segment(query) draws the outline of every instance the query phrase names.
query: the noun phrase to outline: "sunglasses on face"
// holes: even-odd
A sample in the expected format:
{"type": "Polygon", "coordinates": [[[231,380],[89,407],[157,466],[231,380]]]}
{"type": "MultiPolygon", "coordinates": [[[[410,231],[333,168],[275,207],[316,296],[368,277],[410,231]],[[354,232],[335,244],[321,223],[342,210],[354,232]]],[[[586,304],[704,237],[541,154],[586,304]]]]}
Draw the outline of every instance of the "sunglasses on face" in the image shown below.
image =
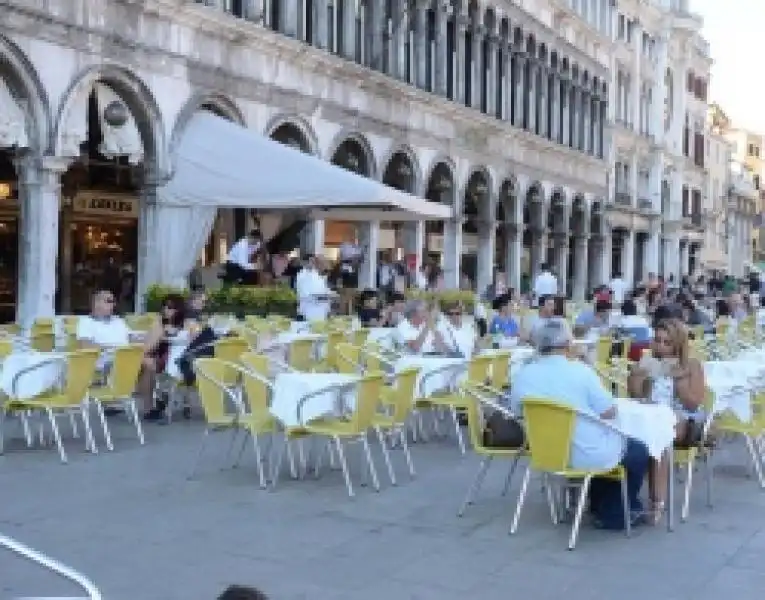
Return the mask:
{"type": "Polygon", "coordinates": [[[447,313],[449,317],[450,316],[461,316],[462,314],[461,312],[457,311],[451,311],[447,313]]]}

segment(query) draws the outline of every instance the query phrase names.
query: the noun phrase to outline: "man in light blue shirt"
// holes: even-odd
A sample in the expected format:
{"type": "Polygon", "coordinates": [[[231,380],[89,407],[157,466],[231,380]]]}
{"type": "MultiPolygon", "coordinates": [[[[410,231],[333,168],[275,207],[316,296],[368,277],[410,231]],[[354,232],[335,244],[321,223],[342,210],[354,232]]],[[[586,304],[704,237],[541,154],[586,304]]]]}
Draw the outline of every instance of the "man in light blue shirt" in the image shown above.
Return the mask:
{"type": "MultiPolygon", "coordinates": [[[[513,379],[510,400],[512,409],[521,415],[523,399],[527,397],[546,398],[592,415],[595,419],[610,420],[616,417],[617,408],[613,397],[603,386],[594,370],[583,362],[569,360],[566,355],[572,340],[571,330],[563,318],[549,318],[534,329],[532,341],[540,356],[535,360],[523,366],[513,379]]],[[[577,469],[610,469],[621,463],[627,472],[630,509],[636,520],[642,509],[638,496],[648,467],[648,453],[645,445],[630,439],[625,446],[622,437],[597,422],[583,417],[577,417],[571,448],[571,467],[577,469]]],[[[590,498],[592,511],[602,526],[611,529],[620,529],[624,526],[622,502],[619,483],[606,480],[592,481],[590,498]]]]}

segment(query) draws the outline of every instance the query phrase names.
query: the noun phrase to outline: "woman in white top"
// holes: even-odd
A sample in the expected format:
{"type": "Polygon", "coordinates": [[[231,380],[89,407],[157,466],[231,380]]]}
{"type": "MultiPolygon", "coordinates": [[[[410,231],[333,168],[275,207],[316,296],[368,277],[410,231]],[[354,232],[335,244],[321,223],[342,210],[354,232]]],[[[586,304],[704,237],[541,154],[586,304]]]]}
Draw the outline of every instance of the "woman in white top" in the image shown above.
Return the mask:
{"type": "MultiPolygon", "coordinates": [[[[652,346],[653,357],[645,357],[631,373],[628,380],[628,389],[631,396],[649,402],[670,405],[678,415],[678,424],[676,428],[676,443],[686,446],[700,442],[697,436],[698,428],[704,417],[699,409],[705,398],[706,388],[703,368],[699,361],[689,356],[689,338],[686,326],[679,319],[669,319],[658,322],[654,329],[654,338],[652,346]]],[[[653,462],[649,475],[649,489],[652,506],[651,522],[657,523],[663,514],[668,474],[667,461],[653,462]]]]}

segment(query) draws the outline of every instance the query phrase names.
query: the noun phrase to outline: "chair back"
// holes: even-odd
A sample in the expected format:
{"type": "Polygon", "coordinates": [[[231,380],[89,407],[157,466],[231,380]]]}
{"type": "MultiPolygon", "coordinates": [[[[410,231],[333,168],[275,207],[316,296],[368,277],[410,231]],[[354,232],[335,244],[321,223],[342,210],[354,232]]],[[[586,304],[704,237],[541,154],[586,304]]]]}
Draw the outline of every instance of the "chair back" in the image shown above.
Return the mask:
{"type": "Polygon", "coordinates": [[[234,363],[238,363],[242,354],[250,350],[247,341],[239,337],[226,337],[216,341],[214,345],[214,357],[221,360],[234,363]]]}
{"type": "MultiPolygon", "coordinates": [[[[267,375],[262,373],[257,369],[252,369],[244,368],[241,373],[242,375],[242,384],[246,397],[250,412],[255,415],[262,416],[268,415],[269,411],[269,399],[271,389],[267,382],[267,375]]],[[[262,358],[258,356],[255,358],[262,358]]],[[[268,367],[266,366],[266,372],[268,367]]]]}
{"type": "Polygon", "coordinates": [[[570,458],[570,450],[576,419],[575,411],[564,405],[548,399],[526,397],[521,400],[525,428],[529,449],[531,468],[540,471],[553,473],[563,471],[569,468],[570,458]]]}
{"type": "Polygon", "coordinates": [[[378,406],[379,401],[384,380],[384,375],[378,372],[365,375],[358,383],[356,387],[356,409],[351,418],[354,428],[358,431],[364,431],[370,427],[378,406]]]}
{"type": "Polygon", "coordinates": [[[30,348],[35,351],[40,352],[53,352],[55,348],[56,338],[55,334],[52,330],[48,331],[38,330],[36,333],[33,329],[30,339],[30,348]]]}
{"type": "Polygon", "coordinates": [[[474,450],[479,450],[487,448],[484,441],[484,429],[485,425],[480,400],[471,394],[467,394],[466,410],[468,432],[471,444],[474,450]]]}
{"type": "Polygon", "coordinates": [[[330,368],[337,369],[337,354],[338,346],[346,340],[346,332],[336,330],[335,331],[331,331],[327,334],[326,353],[326,363],[330,368]]]}
{"type": "Polygon", "coordinates": [[[359,369],[361,357],[361,350],[359,347],[349,343],[339,343],[336,348],[335,365],[338,372],[344,374],[355,375],[359,373],[359,369]]]}
{"type": "Polygon", "coordinates": [[[596,351],[596,360],[598,363],[605,364],[609,363],[613,344],[612,338],[608,336],[602,336],[597,340],[596,351]]]}
{"type": "Polygon", "coordinates": [[[155,315],[149,314],[133,314],[125,316],[125,322],[130,330],[140,332],[147,332],[152,329],[156,321],[155,315]]]}
{"type": "Polygon", "coordinates": [[[468,383],[472,385],[486,385],[489,380],[493,357],[489,355],[476,355],[471,358],[468,364],[467,371],[467,375],[468,383]]]}
{"type": "Polygon", "coordinates": [[[322,335],[327,333],[329,330],[329,324],[325,321],[311,321],[309,324],[309,329],[311,333],[318,334],[322,335]]]}
{"type": "Polygon", "coordinates": [[[32,331],[55,331],[55,319],[51,318],[47,318],[37,317],[33,322],[31,328],[32,331]]]}
{"type": "Polygon", "coordinates": [[[268,378],[270,374],[270,363],[268,357],[263,354],[259,354],[255,352],[246,352],[241,355],[239,360],[244,367],[248,370],[250,370],[264,377],[268,378]]]}
{"type": "Polygon", "coordinates": [[[5,339],[0,339],[0,360],[4,359],[13,353],[13,341],[5,339]]]}
{"type": "Polygon", "coordinates": [[[228,394],[226,389],[225,380],[232,368],[223,361],[215,358],[197,358],[194,363],[196,375],[196,384],[201,406],[208,422],[212,422],[223,419],[231,414],[227,408],[227,400],[228,394]]]}
{"type": "Polygon", "coordinates": [[[369,329],[362,328],[354,331],[353,334],[353,344],[359,347],[363,347],[366,343],[367,340],[370,333],[369,329]]]}
{"type": "Polygon", "coordinates": [[[394,398],[392,420],[397,424],[404,424],[412,410],[415,401],[417,382],[420,371],[420,367],[410,367],[400,371],[396,374],[394,382],[395,386],[393,394],[394,398]]]}
{"type": "Polygon", "coordinates": [[[114,360],[109,379],[111,393],[120,398],[126,397],[130,397],[135,389],[142,366],[144,355],[144,348],[142,345],[135,344],[117,348],[114,353],[114,360]]]}
{"type": "Polygon", "coordinates": [[[509,383],[509,375],[511,352],[507,351],[508,352],[498,352],[492,356],[491,365],[491,384],[494,389],[500,390],[506,387],[509,383]]]}
{"type": "Polygon", "coordinates": [[[307,372],[311,371],[315,362],[314,359],[314,344],[313,340],[307,339],[299,339],[294,341],[289,345],[288,358],[288,363],[291,368],[298,371],[307,372]]]}
{"type": "Polygon", "coordinates": [[[67,355],[63,393],[71,403],[78,403],[83,401],[95,377],[96,366],[100,356],[100,351],[96,349],[83,349],[71,353],[67,355]]]}

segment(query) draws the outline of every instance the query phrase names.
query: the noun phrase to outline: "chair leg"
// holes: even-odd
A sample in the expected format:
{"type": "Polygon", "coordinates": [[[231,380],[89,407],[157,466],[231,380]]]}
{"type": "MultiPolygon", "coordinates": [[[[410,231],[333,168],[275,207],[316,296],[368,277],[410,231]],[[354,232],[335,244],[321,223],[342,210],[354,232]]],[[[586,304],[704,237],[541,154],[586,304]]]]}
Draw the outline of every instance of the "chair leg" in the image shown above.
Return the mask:
{"type": "Polygon", "coordinates": [[[587,499],[590,484],[592,477],[591,475],[586,475],[582,483],[582,487],[576,509],[575,516],[567,549],[572,550],[575,548],[583,514],[587,499]]]}
{"type": "Polygon", "coordinates": [[[86,449],[90,450],[91,453],[96,454],[98,453],[98,449],[95,440],[90,420],[89,409],[89,403],[86,398],[80,409],[83,422],[83,426],[85,431],[86,445],[86,449]]]}
{"type": "Polygon", "coordinates": [[[239,468],[238,467],[244,454],[246,448],[247,436],[243,436],[242,442],[239,448],[236,459],[232,464],[231,469],[239,468]]]}
{"type": "Polygon", "coordinates": [[[110,431],[104,411],[102,403],[97,400],[94,403],[100,420],[107,448],[109,451],[113,451],[113,445],[110,433],[110,431]]]}
{"type": "Polygon", "coordinates": [[[210,432],[209,428],[205,428],[203,433],[201,442],[197,452],[196,457],[193,463],[191,471],[187,478],[187,479],[191,480],[195,477],[197,469],[199,464],[206,445],[207,440],[209,436],[210,432]]]}
{"type": "Polygon", "coordinates": [[[362,437],[362,443],[366,460],[368,466],[372,481],[375,491],[380,492],[380,485],[378,476],[376,468],[374,464],[368,439],[366,433],[362,437]]]}
{"type": "Polygon", "coordinates": [[[75,439],[79,438],[79,433],[75,417],[73,412],[67,410],[73,437],[75,439]]]}
{"type": "Polygon", "coordinates": [[[558,510],[552,479],[550,475],[546,473],[542,475],[545,482],[545,492],[553,525],[558,525],[560,519],[559,518],[558,510]]]}
{"type": "Polygon", "coordinates": [[[754,469],[758,479],[761,488],[765,489],[765,477],[763,473],[762,462],[760,457],[756,451],[751,436],[745,435],[745,440],[750,456],[752,460],[754,469]]]}
{"type": "Polygon", "coordinates": [[[409,471],[412,479],[416,476],[415,468],[413,462],[408,444],[407,437],[407,431],[406,424],[402,424],[399,429],[400,439],[409,471]]]}
{"type": "Polygon", "coordinates": [[[511,483],[513,477],[520,459],[520,454],[517,454],[513,460],[506,476],[502,491],[500,496],[506,496],[509,490],[511,483]]]}
{"type": "Polygon", "coordinates": [[[376,434],[378,439],[389,476],[390,481],[393,486],[397,485],[395,474],[392,464],[390,455],[384,433],[380,427],[375,427],[376,434]]]}
{"type": "Polygon", "coordinates": [[[296,467],[295,459],[292,447],[290,441],[287,437],[285,440],[286,448],[285,448],[287,455],[290,467],[290,475],[292,479],[298,479],[298,471],[296,467]]]}
{"type": "Polygon", "coordinates": [[[128,398],[126,403],[129,409],[129,413],[131,416],[136,429],[136,432],[140,445],[145,445],[145,438],[141,422],[141,419],[139,415],[136,402],[133,397],[128,398]]]}
{"type": "Polygon", "coordinates": [[[463,456],[466,454],[466,449],[461,427],[459,423],[459,419],[456,408],[451,407],[449,410],[451,416],[453,420],[456,435],[460,451],[463,456]]]}
{"type": "Polygon", "coordinates": [[[355,493],[351,482],[345,455],[340,438],[334,435],[333,439],[336,448],[344,479],[349,497],[354,497],[355,493]]]}
{"type": "Polygon", "coordinates": [[[251,434],[253,442],[254,447],[258,473],[260,488],[265,489],[267,485],[264,469],[263,459],[260,447],[259,442],[258,436],[254,433],[251,434]]]}
{"type": "Polygon", "coordinates": [[[271,479],[271,491],[275,490],[278,480],[285,454],[290,454],[289,445],[289,440],[285,435],[283,443],[277,450],[277,456],[272,465],[270,481],[271,479]]]}
{"type": "Polygon", "coordinates": [[[63,445],[54,413],[51,408],[46,408],[45,411],[51,426],[52,434],[58,450],[61,462],[65,464],[68,462],[67,456],[65,451],[63,445]]]}
{"type": "Polygon", "coordinates": [[[620,481],[621,487],[623,508],[624,512],[624,519],[625,535],[630,538],[631,535],[631,508],[629,502],[629,497],[628,490],[626,472],[620,481]]]}
{"type": "Polygon", "coordinates": [[[225,456],[225,463],[228,463],[232,453],[234,446],[241,430],[243,434],[244,439],[243,443],[245,443],[248,436],[248,432],[240,429],[237,427],[233,427],[232,433],[225,456]]]}
{"type": "Polygon", "coordinates": [[[531,472],[530,468],[527,466],[525,471],[520,490],[514,514],[509,533],[512,535],[516,533],[518,526],[520,517],[527,493],[531,472]]]}
{"type": "Polygon", "coordinates": [[[27,411],[21,411],[19,415],[21,422],[27,446],[30,449],[33,445],[33,440],[32,431],[29,422],[27,411]]]}
{"type": "Polygon", "coordinates": [[[708,508],[713,508],[713,485],[714,469],[712,461],[712,454],[710,451],[706,451],[703,458],[705,473],[705,478],[707,501],[708,508]]]}
{"type": "Polygon", "coordinates": [[[462,518],[468,506],[472,505],[475,495],[477,494],[481,487],[492,461],[492,456],[485,456],[482,460],[479,466],[479,469],[473,481],[468,489],[467,493],[458,511],[457,516],[462,518]]]}
{"type": "Polygon", "coordinates": [[[684,522],[687,520],[689,512],[691,491],[692,489],[694,466],[694,462],[695,456],[692,455],[692,458],[688,461],[686,475],[686,481],[684,487],[684,494],[683,503],[681,511],[681,521],[684,522]]]}

